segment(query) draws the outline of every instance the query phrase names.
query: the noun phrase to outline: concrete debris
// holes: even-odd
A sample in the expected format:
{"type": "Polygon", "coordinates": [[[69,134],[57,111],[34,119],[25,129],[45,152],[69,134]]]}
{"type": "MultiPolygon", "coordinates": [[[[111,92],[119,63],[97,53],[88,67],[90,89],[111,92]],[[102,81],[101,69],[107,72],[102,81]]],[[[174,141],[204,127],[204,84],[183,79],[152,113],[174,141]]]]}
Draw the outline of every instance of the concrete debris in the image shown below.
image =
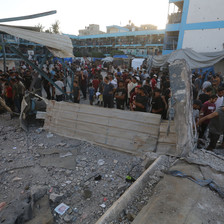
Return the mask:
{"type": "Polygon", "coordinates": [[[52,138],[54,135],[52,133],[48,133],[46,137],[48,138],[52,138]]]}
{"type": "Polygon", "coordinates": [[[50,201],[54,202],[52,203],[57,203],[58,202],[62,199],[64,195],[62,194],[51,193],[49,196],[50,201]]]}
{"type": "Polygon", "coordinates": [[[99,162],[97,162],[99,166],[103,166],[105,163],[105,161],[101,159],[99,160],[97,161],[99,162]]]}
{"type": "Polygon", "coordinates": [[[62,154],[61,153],[60,158],[69,157],[67,156],[72,156],[73,154],[69,152],[68,152],[64,154],[62,154]]]}
{"type": "Polygon", "coordinates": [[[18,177],[16,177],[11,180],[14,182],[16,182],[22,180],[22,178],[18,177]]]}

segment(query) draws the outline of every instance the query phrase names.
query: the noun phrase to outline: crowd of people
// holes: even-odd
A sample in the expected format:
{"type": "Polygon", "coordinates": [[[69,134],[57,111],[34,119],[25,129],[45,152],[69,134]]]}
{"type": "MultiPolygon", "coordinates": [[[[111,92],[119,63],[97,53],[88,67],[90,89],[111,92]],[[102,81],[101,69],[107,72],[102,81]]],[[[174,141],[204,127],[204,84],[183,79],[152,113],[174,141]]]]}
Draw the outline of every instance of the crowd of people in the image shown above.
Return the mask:
{"type": "MultiPolygon", "coordinates": [[[[193,114],[194,120],[197,125],[198,136],[199,138],[198,147],[203,147],[205,142],[204,140],[207,140],[207,136],[210,140],[207,150],[212,150],[216,148],[218,140],[219,140],[220,136],[224,134],[224,81],[222,76],[220,73],[216,74],[209,72],[200,70],[199,72],[195,71],[193,75],[193,95],[194,99],[193,106],[193,114]]],[[[224,148],[224,139],[223,137],[221,148],[224,148]]]]}
{"type": "MultiPolygon", "coordinates": [[[[67,64],[74,73],[74,81],[72,85],[72,91],[68,86],[66,77],[70,77],[70,82],[72,81],[69,69],[65,69],[59,61],[47,61],[42,68],[47,75],[59,88],[58,89],[29,66],[22,62],[18,69],[13,68],[4,73],[0,70],[0,98],[5,100],[6,105],[13,111],[20,112],[21,108],[21,102],[24,94],[27,90],[35,93],[41,96],[44,91],[47,99],[53,99],[58,101],[71,100],[75,103],[82,103],[110,108],[116,108],[122,110],[128,110],[142,112],[149,112],[161,115],[162,119],[168,119],[171,93],[170,86],[170,82],[168,73],[155,70],[148,71],[146,67],[138,67],[138,69],[117,67],[110,64],[106,67],[102,69],[102,65],[91,63],[83,63],[76,61],[67,64]],[[71,97],[65,99],[65,93],[71,97]]],[[[193,103],[193,115],[199,138],[198,147],[209,137],[210,143],[207,149],[211,150],[215,148],[220,136],[224,134],[224,81],[222,75],[200,70],[196,70],[192,75],[192,85],[194,102],[193,103]]],[[[221,146],[224,147],[224,142],[221,146]]]]}
{"type": "MultiPolygon", "coordinates": [[[[54,99],[58,101],[65,100],[65,92],[72,95],[72,99],[74,103],[80,103],[80,98],[84,104],[88,96],[89,104],[112,108],[116,107],[117,109],[126,110],[157,113],[155,114],[161,114],[165,120],[167,117],[168,101],[170,97],[169,80],[168,74],[157,72],[153,70],[148,74],[146,69],[138,68],[136,70],[132,69],[123,69],[110,65],[102,72],[102,67],[93,63],[85,64],[78,61],[69,64],[70,68],[75,73],[72,92],[69,92],[65,78],[63,66],[60,62],[56,61],[57,62],[48,62],[43,66],[43,70],[47,75],[61,90],[55,87],[46,79],[41,76],[34,70],[23,62],[22,61],[19,69],[14,69],[9,70],[4,74],[0,70],[0,93],[2,98],[4,98],[6,103],[13,111],[20,112],[22,99],[26,90],[33,92],[41,96],[44,90],[47,99],[54,99]]],[[[69,70],[66,70],[67,74],[69,77],[69,70]]]]}

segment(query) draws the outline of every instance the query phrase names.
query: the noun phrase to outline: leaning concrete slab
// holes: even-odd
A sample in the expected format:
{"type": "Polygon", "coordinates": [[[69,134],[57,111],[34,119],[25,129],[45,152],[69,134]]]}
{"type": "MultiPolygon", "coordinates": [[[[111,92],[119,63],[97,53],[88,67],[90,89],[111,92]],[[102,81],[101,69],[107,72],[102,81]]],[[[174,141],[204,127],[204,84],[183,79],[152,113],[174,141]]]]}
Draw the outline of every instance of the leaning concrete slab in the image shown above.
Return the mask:
{"type": "Polygon", "coordinates": [[[47,107],[47,111],[44,128],[54,133],[67,137],[83,140],[106,147],[113,149],[135,154],[139,154],[150,151],[155,151],[157,144],[161,119],[160,115],[148,113],[125,111],[114,109],[108,109],[99,107],[95,107],[86,105],[63,102],[49,101],[47,107]]]}
{"type": "Polygon", "coordinates": [[[190,69],[185,60],[176,60],[169,66],[170,80],[171,89],[173,98],[175,103],[174,106],[175,111],[174,122],[176,132],[177,136],[177,144],[176,151],[175,155],[180,156],[186,156],[190,151],[190,150],[194,148],[193,125],[193,119],[192,115],[193,109],[192,107],[193,103],[192,78],[190,69]]]}
{"type": "MultiPolygon", "coordinates": [[[[202,187],[195,183],[187,179],[175,177],[169,175],[165,175],[164,179],[156,186],[153,197],[149,201],[147,205],[143,208],[132,223],[136,224],[182,224],[217,223],[219,224],[223,223],[224,217],[223,209],[224,205],[223,199],[217,194],[212,191],[207,187],[202,187]]],[[[171,168],[171,170],[178,170],[184,173],[203,180],[203,176],[198,165],[190,165],[183,161],[179,161],[176,165],[171,168]]],[[[206,176],[210,179],[212,177],[206,176]]]]}

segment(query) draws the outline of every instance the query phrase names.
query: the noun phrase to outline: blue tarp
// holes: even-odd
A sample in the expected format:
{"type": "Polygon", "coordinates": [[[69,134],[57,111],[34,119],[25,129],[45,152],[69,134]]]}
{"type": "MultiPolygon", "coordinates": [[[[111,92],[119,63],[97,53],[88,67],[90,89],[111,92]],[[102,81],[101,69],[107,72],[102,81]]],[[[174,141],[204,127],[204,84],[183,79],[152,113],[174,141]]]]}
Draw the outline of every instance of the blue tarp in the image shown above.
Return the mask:
{"type": "Polygon", "coordinates": [[[61,62],[62,61],[67,62],[71,62],[72,64],[72,58],[62,58],[64,59],[55,57],[53,59],[54,63],[56,61],[60,61],[61,62]]]}
{"type": "MultiPolygon", "coordinates": [[[[202,76],[202,78],[205,73],[206,73],[205,78],[204,76],[204,81],[207,81],[207,78],[210,72],[214,75],[215,74],[214,67],[215,66],[211,66],[211,67],[200,68],[196,69],[198,70],[198,74],[199,72],[202,76]],[[202,73],[201,71],[202,69],[202,73]]],[[[192,72],[193,73],[197,70],[195,69],[193,69],[192,72]]]]}
{"type": "Polygon", "coordinates": [[[128,59],[128,56],[126,55],[114,55],[113,58],[117,58],[128,59]]]}

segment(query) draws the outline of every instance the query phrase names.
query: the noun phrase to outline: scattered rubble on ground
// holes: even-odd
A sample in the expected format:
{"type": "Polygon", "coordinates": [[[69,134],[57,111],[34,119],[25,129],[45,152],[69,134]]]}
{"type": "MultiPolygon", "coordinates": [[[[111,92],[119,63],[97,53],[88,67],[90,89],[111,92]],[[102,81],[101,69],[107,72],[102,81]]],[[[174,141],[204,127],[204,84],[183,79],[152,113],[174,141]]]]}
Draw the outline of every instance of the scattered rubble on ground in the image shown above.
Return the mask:
{"type": "MultiPolygon", "coordinates": [[[[78,223],[93,224],[107,211],[116,200],[120,198],[123,194],[133,183],[158,157],[156,153],[149,152],[142,156],[135,156],[114,151],[82,141],[66,138],[47,132],[43,129],[34,125],[30,125],[27,133],[21,130],[18,119],[10,119],[9,114],[0,114],[0,150],[1,154],[0,161],[0,223],[6,224],[19,223],[33,224],[46,223],[51,224],[78,223]]],[[[112,220],[110,224],[130,224],[135,218],[153,195],[156,194],[155,187],[159,181],[163,178],[165,171],[176,161],[176,157],[169,157],[169,163],[164,163],[158,167],[154,173],[149,179],[131,199],[116,219],[112,220]]],[[[224,169],[222,151],[218,149],[214,152],[208,152],[203,149],[198,149],[193,152],[190,152],[188,157],[183,159],[187,162],[200,165],[200,170],[205,178],[213,177],[216,182],[221,186],[223,178],[224,169]]]]}
{"type": "Polygon", "coordinates": [[[0,164],[0,173],[1,177],[0,190],[0,201],[1,205],[0,218],[0,223],[14,223],[17,219],[22,223],[29,220],[33,217],[32,223],[38,223],[39,219],[46,217],[49,223],[95,223],[100,216],[117,200],[132,183],[126,182],[126,176],[129,175],[136,179],[141,175],[144,170],[143,158],[108,150],[86,142],[62,137],[47,132],[35,126],[30,126],[27,133],[21,130],[18,119],[10,119],[9,114],[1,114],[0,134],[0,149],[1,153],[0,164]],[[62,203],[70,207],[63,215],[57,214],[54,209],[62,203]]]}

